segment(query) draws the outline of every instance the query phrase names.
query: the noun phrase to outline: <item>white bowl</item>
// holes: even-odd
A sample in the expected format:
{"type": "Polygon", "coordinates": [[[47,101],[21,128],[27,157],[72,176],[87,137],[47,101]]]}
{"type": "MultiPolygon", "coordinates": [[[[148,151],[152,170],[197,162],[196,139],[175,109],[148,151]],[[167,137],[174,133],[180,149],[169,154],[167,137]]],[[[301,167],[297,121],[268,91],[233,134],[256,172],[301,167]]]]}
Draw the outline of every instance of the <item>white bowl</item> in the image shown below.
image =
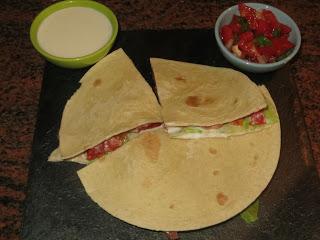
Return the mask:
{"type": "Polygon", "coordinates": [[[280,10],[274,7],[265,4],[257,3],[244,3],[248,6],[253,8],[257,10],[264,9],[270,10],[274,13],[278,20],[280,22],[288,26],[292,29],[289,36],[289,39],[295,46],[292,52],[285,58],[281,60],[274,63],[269,63],[265,64],[255,63],[245,60],[239,58],[232,54],[224,45],[221,39],[220,35],[220,31],[221,27],[225,25],[230,23],[234,14],[239,15],[238,6],[239,5],[235,5],[225,10],[218,18],[215,25],[215,36],[216,40],[221,52],[226,59],[232,64],[242,70],[250,72],[259,73],[268,72],[273,71],[282,67],[292,59],[297,53],[300,47],[301,43],[301,36],[300,31],[296,23],[287,14],[280,10]]]}

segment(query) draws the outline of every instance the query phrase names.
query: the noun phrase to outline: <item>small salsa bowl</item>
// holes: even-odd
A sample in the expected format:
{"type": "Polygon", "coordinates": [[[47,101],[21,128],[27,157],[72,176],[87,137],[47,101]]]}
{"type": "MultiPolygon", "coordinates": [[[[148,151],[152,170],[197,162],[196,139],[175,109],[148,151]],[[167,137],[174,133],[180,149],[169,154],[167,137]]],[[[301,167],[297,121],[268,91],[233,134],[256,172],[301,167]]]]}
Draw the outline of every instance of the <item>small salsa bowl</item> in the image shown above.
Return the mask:
{"type": "Polygon", "coordinates": [[[74,69],[81,68],[92,65],[97,62],[101,59],[109,52],[113,45],[115,40],[118,33],[118,22],[116,17],[114,13],[109,8],[104,5],[94,1],[88,0],[75,1],[73,0],[66,0],[51,5],[40,12],[35,18],[31,26],[30,31],[30,38],[33,45],[36,50],[47,60],[52,63],[61,67],[74,69]],[[44,50],[40,45],[38,39],[37,34],[40,26],[43,21],[50,15],[60,10],[64,9],[70,7],[85,7],[93,9],[101,13],[109,19],[112,27],[112,33],[110,39],[99,49],[89,54],[80,57],[68,58],[61,57],[53,55],[44,50]]]}
{"type": "Polygon", "coordinates": [[[292,52],[288,56],[281,60],[273,63],[268,63],[264,64],[251,62],[247,60],[239,58],[230,52],[224,45],[221,39],[220,34],[220,29],[225,25],[230,23],[234,14],[239,15],[238,6],[239,5],[235,5],[225,10],[218,18],[215,24],[215,37],[220,50],[223,55],[231,64],[240,69],[244,71],[257,73],[261,73],[273,71],[278,69],[282,67],[292,59],[297,53],[300,47],[301,43],[301,36],[300,31],[297,25],[292,18],[282,11],[272,6],[260,3],[244,3],[248,6],[253,8],[257,10],[267,9],[272,11],[280,22],[288,26],[292,29],[289,36],[289,39],[295,46],[292,52]]]}

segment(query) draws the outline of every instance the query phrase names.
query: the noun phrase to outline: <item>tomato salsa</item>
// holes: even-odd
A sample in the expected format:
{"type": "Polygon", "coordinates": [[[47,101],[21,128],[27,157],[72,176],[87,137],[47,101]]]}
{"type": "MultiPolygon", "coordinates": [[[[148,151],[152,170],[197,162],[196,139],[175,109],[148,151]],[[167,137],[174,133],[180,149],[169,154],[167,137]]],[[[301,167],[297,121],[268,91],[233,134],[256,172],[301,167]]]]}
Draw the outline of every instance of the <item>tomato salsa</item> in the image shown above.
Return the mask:
{"type": "Polygon", "coordinates": [[[92,148],[87,150],[86,152],[87,158],[87,160],[93,160],[102,156],[109,152],[111,152],[122,146],[128,139],[130,133],[139,133],[139,132],[158,127],[162,125],[162,123],[148,123],[139,126],[136,128],[123,133],[121,133],[110,138],[106,140],[92,148]]]}
{"type": "Polygon", "coordinates": [[[240,16],[234,14],[230,24],[225,25],[221,28],[220,35],[225,46],[236,56],[242,59],[245,59],[257,63],[271,63],[279,61],[289,55],[294,48],[294,44],[288,40],[289,35],[291,31],[290,27],[278,21],[272,11],[265,9],[257,10],[248,6],[243,3],[239,3],[238,6],[240,16]]]}

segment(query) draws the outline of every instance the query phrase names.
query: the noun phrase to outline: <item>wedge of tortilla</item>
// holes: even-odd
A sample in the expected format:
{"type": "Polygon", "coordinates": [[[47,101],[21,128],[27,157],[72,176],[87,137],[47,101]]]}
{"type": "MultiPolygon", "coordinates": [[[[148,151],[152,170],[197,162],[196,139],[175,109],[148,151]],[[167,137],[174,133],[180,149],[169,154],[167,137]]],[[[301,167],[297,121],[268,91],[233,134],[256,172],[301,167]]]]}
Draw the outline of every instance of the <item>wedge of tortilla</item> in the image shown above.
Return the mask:
{"type": "Polygon", "coordinates": [[[162,109],[162,115],[166,126],[210,126],[227,123],[249,115],[266,107],[266,101],[256,85],[245,75],[240,72],[227,68],[222,68],[177,61],[155,58],[151,58],[150,60],[156,83],[159,98],[162,109]]]}
{"type": "Polygon", "coordinates": [[[206,138],[187,140],[171,138],[163,129],[145,133],[134,139],[117,151],[112,153],[77,172],[86,191],[93,201],[110,214],[124,221],[142,228],[163,231],[183,231],[199,229],[220,223],[238,214],[252,203],[262,192],[266,188],[274,173],[278,163],[280,148],[280,125],[279,121],[269,127],[257,132],[225,138],[206,138]]]}
{"type": "Polygon", "coordinates": [[[262,86],[258,86],[259,90],[262,94],[267,104],[267,107],[257,112],[255,112],[249,115],[231,122],[215,125],[209,127],[199,126],[187,126],[171,127],[167,127],[167,130],[171,137],[178,138],[187,139],[206,138],[227,137],[237,135],[241,135],[259,131],[265,128],[269,127],[273,124],[278,122],[279,120],[276,108],[269,93],[267,89],[264,85],[260,85],[262,86]]]}
{"type": "MultiPolygon", "coordinates": [[[[122,49],[118,49],[108,55],[92,67],[80,80],[81,86],[68,101],[64,109],[59,134],[59,148],[54,151],[48,160],[69,159],[75,157],[75,160],[79,159],[79,155],[85,151],[118,134],[129,131],[145,124],[162,122],[159,104],[151,88],[122,49]]],[[[84,158],[80,156],[80,159],[84,158]]]]}

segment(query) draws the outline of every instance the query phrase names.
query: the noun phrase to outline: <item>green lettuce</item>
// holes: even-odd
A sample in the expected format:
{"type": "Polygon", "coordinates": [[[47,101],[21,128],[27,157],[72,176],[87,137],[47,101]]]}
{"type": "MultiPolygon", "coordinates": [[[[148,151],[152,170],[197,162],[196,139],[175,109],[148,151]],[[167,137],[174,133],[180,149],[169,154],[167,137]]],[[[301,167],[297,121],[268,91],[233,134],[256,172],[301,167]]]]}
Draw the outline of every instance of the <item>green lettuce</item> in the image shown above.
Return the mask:
{"type": "Polygon", "coordinates": [[[258,220],[259,205],[259,201],[258,199],[253,203],[240,214],[240,217],[247,223],[252,223],[258,220]]]}

